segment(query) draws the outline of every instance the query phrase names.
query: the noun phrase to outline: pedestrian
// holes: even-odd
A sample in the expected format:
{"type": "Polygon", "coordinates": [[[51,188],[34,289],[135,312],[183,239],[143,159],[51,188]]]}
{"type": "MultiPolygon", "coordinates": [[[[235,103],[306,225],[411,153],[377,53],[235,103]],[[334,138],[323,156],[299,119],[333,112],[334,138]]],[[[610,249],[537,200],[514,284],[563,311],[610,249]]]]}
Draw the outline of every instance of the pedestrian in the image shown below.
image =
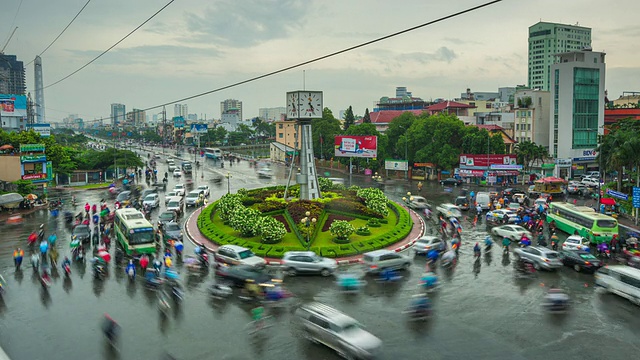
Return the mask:
{"type": "Polygon", "coordinates": [[[419,181],[417,185],[418,191],[421,192],[423,186],[422,182],[419,181]]]}

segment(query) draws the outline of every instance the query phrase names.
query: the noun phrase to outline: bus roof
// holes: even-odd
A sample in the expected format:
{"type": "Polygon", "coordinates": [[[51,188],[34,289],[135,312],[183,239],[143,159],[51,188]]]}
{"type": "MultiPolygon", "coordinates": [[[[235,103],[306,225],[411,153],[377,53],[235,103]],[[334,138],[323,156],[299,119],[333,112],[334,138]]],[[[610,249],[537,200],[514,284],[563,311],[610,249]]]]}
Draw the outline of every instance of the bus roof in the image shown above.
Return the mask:
{"type": "Polygon", "coordinates": [[[625,265],[609,265],[605,267],[611,271],[613,271],[638,279],[640,279],[640,269],[637,269],[633,267],[625,265]]]}
{"type": "Polygon", "coordinates": [[[576,206],[570,203],[562,202],[553,202],[549,205],[551,209],[558,207],[559,208],[563,208],[569,211],[575,212],[576,213],[580,213],[591,218],[596,219],[607,219],[607,220],[611,219],[616,220],[613,217],[595,212],[592,208],[590,208],[583,206],[576,206]]]}
{"type": "Polygon", "coordinates": [[[116,216],[120,218],[124,222],[125,222],[127,227],[133,228],[144,227],[154,227],[144,216],[141,212],[135,209],[127,208],[123,208],[125,209],[120,209],[116,210],[116,216]]]}

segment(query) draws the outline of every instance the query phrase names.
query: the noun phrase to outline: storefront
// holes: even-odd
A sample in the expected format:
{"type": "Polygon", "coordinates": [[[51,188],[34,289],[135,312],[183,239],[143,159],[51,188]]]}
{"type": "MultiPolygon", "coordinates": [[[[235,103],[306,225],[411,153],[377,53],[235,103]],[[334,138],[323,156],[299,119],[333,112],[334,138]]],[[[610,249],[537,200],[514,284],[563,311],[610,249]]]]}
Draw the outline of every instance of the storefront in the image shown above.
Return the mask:
{"type": "Polygon", "coordinates": [[[20,149],[21,179],[29,181],[35,184],[48,182],[51,178],[51,163],[47,161],[45,153],[45,144],[21,144],[20,149]]]}
{"type": "Polygon", "coordinates": [[[522,165],[511,165],[495,164],[490,165],[489,177],[490,183],[503,184],[516,184],[518,175],[520,174],[520,170],[522,169],[522,165]],[[490,180],[495,176],[495,182],[490,180]]]}
{"type": "Polygon", "coordinates": [[[597,152],[594,150],[584,150],[581,157],[576,157],[572,159],[572,163],[571,170],[572,170],[571,177],[576,178],[591,171],[598,171],[599,167],[596,160],[597,152]]]}
{"type": "Polygon", "coordinates": [[[541,171],[543,176],[546,177],[554,176],[554,175],[556,164],[542,164],[541,167],[541,171]]]}
{"type": "Polygon", "coordinates": [[[468,183],[489,184],[516,183],[522,166],[517,164],[516,156],[511,154],[504,154],[476,155],[465,154],[460,156],[460,167],[458,171],[459,176],[468,183]]]}
{"type": "Polygon", "coordinates": [[[437,170],[435,165],[431,163],[414,163],[410,170],[411,178],[414,180],[436,180],[438,177],[437,170]]]}
{"type": "Polygon", "coordinates": [[[572,159],[570,158],[558,158],[555,162],[555,167],[553,176],[557,177],[558,178],[567,179],[570,177],[571,173],[572,163],[572,159]]]}

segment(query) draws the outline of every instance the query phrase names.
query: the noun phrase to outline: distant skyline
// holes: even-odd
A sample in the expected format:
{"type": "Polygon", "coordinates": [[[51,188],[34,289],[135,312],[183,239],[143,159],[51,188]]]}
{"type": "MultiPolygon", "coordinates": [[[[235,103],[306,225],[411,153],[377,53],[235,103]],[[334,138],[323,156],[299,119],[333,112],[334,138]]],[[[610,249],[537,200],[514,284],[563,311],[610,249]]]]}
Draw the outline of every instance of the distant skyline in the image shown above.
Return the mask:
{"type": "MultiPolygon", "coordinates": [[[[72,112],[87,120],[110,116],[110,103],[123,103],[128,108],[144,109],[238,82],[367,41],[484,3],[480,1],[409,0],[401,4],[378,0],[311,1],[295,0],[267,1],[192,0],[176,1],[114,49],[75,75],[55,86],[45,89],[47,121],[61,121],[72,112]]],[[[457,97],[469,87],[473,91],[496,91],[500,87],[527,84],[527,28],[541,20],[592,27],[592,50],[607,52],[606,88],[610,99],[618,98],[625,91],[638,91],[640,47],[634,46],[640,33],[636,18],[640,4],[632,0],[620,0],[610,3],[592,0],[547,0],[529,1],[506,0],[492,6],[287,72],[181,103],[187,104],[190,112],[220,118],[220,102],[228,98],[242,100],[244,118],[257,117],[259,108],[285,106],[285,92],[304,88],[324,91],[324,104],[337,115],[351,105],[355,114],[361,115],[382,96],[394,96],[396,86],[405,86],[414,96],[428,99],[457,97]]],[[[69,74],[112,45],[166,4],[170,0],[149,0],[143,1],[92,1],[67,31],[42,57],[45,87],[69,74]]],[[[0,13],[0,47],[16,25],[20,27],[4,51],[27,64],[55,38],[87,0],[23,1],[16,16],[19,0],[10,0],[0,13]]],[[[31,63],[27,68],[27,91],[35,96],[33,67],[31,63]]],[[[162,108],[146,111],[149,116],[161,112],[162,108]]],[[[172,113],[172,104],[166,111],[172,113]]]]}

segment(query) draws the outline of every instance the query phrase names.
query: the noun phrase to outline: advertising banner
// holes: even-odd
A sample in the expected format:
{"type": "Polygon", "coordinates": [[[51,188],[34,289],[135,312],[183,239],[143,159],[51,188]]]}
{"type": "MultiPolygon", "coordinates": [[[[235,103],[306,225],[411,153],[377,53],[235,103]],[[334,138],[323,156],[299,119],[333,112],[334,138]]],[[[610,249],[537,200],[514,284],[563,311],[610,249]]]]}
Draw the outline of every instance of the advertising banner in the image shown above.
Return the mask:
{"type": "Polygon", "coordinates": [[[628,200],[629,195],[624,193],[619,192],[609,189],[607,189],[606,192],[607,195],[624,200],[628,200]]]}
{"type": "Polygon", "coordinates": [[[492,164],[490,167],[491,170],[520,170],[522,169],[522,165],[500,165],[492,164]]]}
{"type": "Polygon", "coordinates": [[[53,172],[52,163],[51,161],[47,161],[46,166],[46,175],[47,175],[46,179],[48,180],[52,180],[53,178],[53,172]]]}
{"type": "Polygon", "coordinates": [[[517,165],[517,160],[516,155],[508,154],[493,154],[489,155],[485,154],[463,154],[459,156],[460,161],[459,162],[461,167],[488,167],[491,165],[517,165]]]}
{"type": "Polygon", "coordinates": [[[208,129],[208,125],[206,124],[191,124],[190,128],[190,132],[193,133],[207,133],[208,129]]]}
{"type": "Polygon", "coordinates": [[[43,173],[39,173],[35,174],[28,174],[22,175],[22,179],[25,180],[40,180],[45,179],[47,178],[47,174],[43,173]]]}
{"type": "Polygon", "coordinates": [[[40,134],[41,137],[49,137],[51,133],[51,125],[49,124],[27,124],[26,126],[27,130],[32,129],[36,132],[40,134]]]}
{"type": "Polygon", "coordinates": [[[46,161],[46,157],[45,153],[40,155],[28,155],[20,156],[20,159],[21,163],[33,163],[44,162],[46,161]]]}
{"type": "Polygon", "coordinates": [[[20,144],[20,152],[45,152],[45,145],[43,144],[20,144]]]}
{"type": "Polygon", "coordinates": [[[0,115],[3,117],[27,117],[27,100],[26,96],[22,95],[14,95],[0,94],[0,115]]]}
{"type": "Polygon", "coordinates": [[[377,136],[363,136],[339,135],[334,139],[335,151],[335,157],[350,157],[371,158],[375,159],[377,156],[377,136]]]}
{"type": "Polygon", "coordinates": [[[385,162],[385,169],[388,170],[392,170],[407,171],[408,169],[408,161],[406,160],[402,160],[386,159],[385,162]]]}
{"type": "Polygon", "coordinates": [[[183,129],[185,126],[185,121],[184,117],[180,116],[178,117],[174,117],[173,120],[174,124],[174,128],[179,129],[183,129]]]}

